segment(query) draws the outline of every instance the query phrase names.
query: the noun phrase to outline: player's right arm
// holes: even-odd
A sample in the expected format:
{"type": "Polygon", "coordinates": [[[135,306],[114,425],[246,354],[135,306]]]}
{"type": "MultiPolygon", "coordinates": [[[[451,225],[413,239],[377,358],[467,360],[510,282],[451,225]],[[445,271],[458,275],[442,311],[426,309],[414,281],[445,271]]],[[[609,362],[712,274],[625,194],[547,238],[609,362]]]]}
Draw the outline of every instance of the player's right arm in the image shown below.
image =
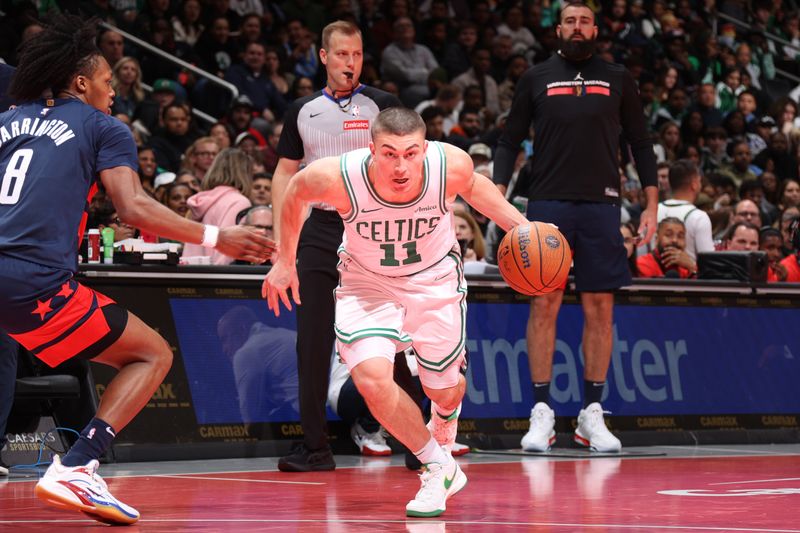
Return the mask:
{"type": "Polygon", "coordinates": [[[280,236],[281,219],[284,197],[290,180],[299,171],[300,160],[297,160],[281,157],[273,174],[272,187],[272,202],[274,234],[278,240],[280,236]]]}
{"type": "MultiPolygon", "coordinates": [[[[206,229],[204,225],[181,217],[165,206],[159,203],[146,194],[141,185],[138,175],[129,166],[117,166],[101,170],[100,178],[117,211],[119,218],[127,223],[151,233],[183,242],[202,244],[206,229]]],[[[274,249],[274,242],[263,235],[242,225],[220,229],[215,249],[226,255],[254,263],[262,263],[270,258],[274,249]]]]}
{"type": "Polygon", "coordinates": [[[352,208],[340,171],[340,156],[319,159],[295,174],[290,180],[283,196],[279,239],[280,247],[277,260],[273,259],[273,265],[266,277],[262,289],[262,296],[267,299],[269,308],[279,317],[281,300],[290,311],[292,306],[286,291],[291,287],[293,299],[300,306],[299,291],[299,284],[296,271],[296,254],[299,237],[310,202],[324,202],[332,205],[341,213],[346,213],[352,208]]]}

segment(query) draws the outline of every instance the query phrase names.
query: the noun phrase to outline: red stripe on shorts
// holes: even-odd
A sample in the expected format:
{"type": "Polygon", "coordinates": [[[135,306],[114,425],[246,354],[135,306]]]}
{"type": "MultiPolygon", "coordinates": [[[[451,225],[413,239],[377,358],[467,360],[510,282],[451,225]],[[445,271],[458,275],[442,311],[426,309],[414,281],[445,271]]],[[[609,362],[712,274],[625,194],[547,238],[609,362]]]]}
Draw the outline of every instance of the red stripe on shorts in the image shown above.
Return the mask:
{"type": "Polygon", "coordinates": [[[84,350],[101,339],[110,332],[110,328],[101,309],[99,307],[94,310],[89,318],[77,329],[65,338],[55,344],[36,354],[36,357],[53,367],[77,355],[84,350]]]}

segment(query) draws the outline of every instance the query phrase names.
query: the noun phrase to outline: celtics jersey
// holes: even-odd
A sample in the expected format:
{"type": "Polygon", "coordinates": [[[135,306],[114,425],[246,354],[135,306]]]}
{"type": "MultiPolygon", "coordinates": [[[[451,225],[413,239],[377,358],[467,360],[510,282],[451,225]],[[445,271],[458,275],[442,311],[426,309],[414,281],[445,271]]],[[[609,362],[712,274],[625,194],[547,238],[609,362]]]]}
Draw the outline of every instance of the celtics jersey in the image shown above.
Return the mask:
{"type": "Polygon", "coordinates": [[[446,162],[442,144],[430,141],[425,157],[422,189],[418,197],[408,203],[392,203],[380,198],[368,176],[367,171],[371,155],[369,149],[361,149],[346,153],[341,158],[341,171],[352,206],[351,212],[343,215],[345,229],[342,250],[367,270],[386,276],[405,276],[419,272],[442,260],[457,244],[454,231],[453,216],[445,200],[446,162]]]}

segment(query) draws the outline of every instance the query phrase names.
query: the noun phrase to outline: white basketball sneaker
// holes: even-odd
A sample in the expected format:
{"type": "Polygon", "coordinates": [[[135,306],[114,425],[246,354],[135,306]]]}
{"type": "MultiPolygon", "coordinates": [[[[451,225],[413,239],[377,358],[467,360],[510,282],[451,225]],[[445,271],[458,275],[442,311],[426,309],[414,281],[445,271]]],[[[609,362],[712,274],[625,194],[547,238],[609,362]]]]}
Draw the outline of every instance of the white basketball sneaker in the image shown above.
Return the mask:
{"type": "Polygon", "coordinates": [[[555,440],[555,433],[554,429],[555,419],[554,411],[544,402],[540,402],[535,405],[531,411],[530,420],[530,426],[528,431],[521,440],[521,446],[524,451],[533,452],[544,452],[548,451],[555,440]]]}
{"type": "Polygon", "coordinates": [[[137,522],[140,516],[137,510],[121,502],[111,495],[105,482],[97,473],[99,463],[95,459],[83,466],[67,467],[62,465],[59,457],[55,455],[52,463],[35,487],[35,495],[47,504],[62,509],[80,511],[98,521],[113,525],[128,525],[137,522]]]}
{"type": "Polygon", "coordinates": [[[414,499],[407,504],[406,511],[407,516],[418,517],[433,517],[441,515],[446,509],[446,501],[453,495],[463,489],[467,482],[467,478],[455,460],[448,454],[449,462],[444,464],[434,463],[424,465],[420,475],[421,487],[414,499]]]}
{"type": "Polygon", "coordinates": [[[602,452],[619,452],[621,449],[621,441],[611,433],[605,424],[603,416],[604,412],[600,403],[594,402],[579,412],[578,419],[578,424],[574,436],[575,442],[590,447],[593,451],[602,452]]]}
{"type": "Polygon", "coordinates": [[[351,437],[358,447],[362,455],[369,456],[390,456],[392,452],[391,448],[387,444],[383,428],[379,428],[377,432],[371,433],[367,432],[360,424],[359,422],[355,422],[351,428],[351,437]]]}
{"type": "Polygon", "coordinates": [[[438,444],[444,448],[448,452],[452,451],[458,428],[458,417],[460,413],[461,403],[451,415],[446,418],[439,415],[433,406],[431,410],[431,417],[426,427],[427,427],[438,444]]]}

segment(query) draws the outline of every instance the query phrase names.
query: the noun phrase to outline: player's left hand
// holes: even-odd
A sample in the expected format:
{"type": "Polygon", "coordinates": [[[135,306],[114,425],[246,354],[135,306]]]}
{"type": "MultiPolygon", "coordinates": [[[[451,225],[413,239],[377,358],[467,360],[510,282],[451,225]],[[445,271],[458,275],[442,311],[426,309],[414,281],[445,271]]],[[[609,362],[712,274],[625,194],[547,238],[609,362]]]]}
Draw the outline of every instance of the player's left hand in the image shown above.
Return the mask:
{"type": "Polygon", "coordinates": [[[637,240],[637,246],[641,244],[650,242],[657,228],[657,206],[653,206],[645,209],[641,214],[637,240]]]}
{"type": "Polygon", "coordinates": [[[278,256],[277,261],[273,255],[274,264],[268,273],[262,285],[262,297],[266,299],[269,309],[273,311],[276,316],[280,316],[280,302],[282,302],[290,312],[292,307],[287,290],[291,290],[293,300],[297,305],[301,305],[299,294],[299,282],[296,270],[294,264],[288,264],[278,256]]]}

